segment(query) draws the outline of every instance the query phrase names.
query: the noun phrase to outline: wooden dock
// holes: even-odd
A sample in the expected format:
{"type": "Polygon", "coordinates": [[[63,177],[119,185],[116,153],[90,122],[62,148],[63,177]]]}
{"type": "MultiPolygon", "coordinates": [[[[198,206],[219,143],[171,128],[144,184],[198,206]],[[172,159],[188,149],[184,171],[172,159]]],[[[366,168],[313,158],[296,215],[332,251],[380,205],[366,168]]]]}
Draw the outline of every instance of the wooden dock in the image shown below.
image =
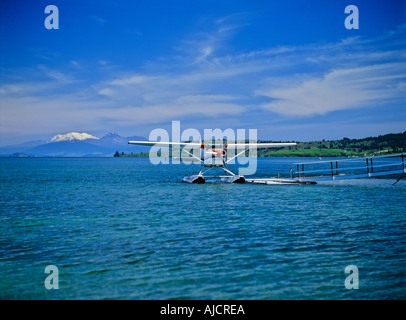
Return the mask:
{"type": "Polygon", "coordinates": [[[344,179],[354,179],[376,177],[395,175],[402,176],[406,173],[405,162],[406,154],[402,153],[401,154],[356,158],[351,158],[340,160],[330,160],[311,162],[294,163],[296,171],[291,177],[300,182],[311,181],[341,180],[344,179]]]}
{"type": "Polygon", "coordinates": [[[290,185],[315,184],[320,181],[367,178],[386,176],[398,176],[400,180],[406,174],[405,161],[406,156],[405,152],[400,154],[357,158],[349,158],[341,160],[328,160],[303,162],[294,164],[295,171],[291,170],[291,178],[279,178],[279,173],[277,178],[258,178],[246,179],[247,183],[274,185],[290,185]]]}

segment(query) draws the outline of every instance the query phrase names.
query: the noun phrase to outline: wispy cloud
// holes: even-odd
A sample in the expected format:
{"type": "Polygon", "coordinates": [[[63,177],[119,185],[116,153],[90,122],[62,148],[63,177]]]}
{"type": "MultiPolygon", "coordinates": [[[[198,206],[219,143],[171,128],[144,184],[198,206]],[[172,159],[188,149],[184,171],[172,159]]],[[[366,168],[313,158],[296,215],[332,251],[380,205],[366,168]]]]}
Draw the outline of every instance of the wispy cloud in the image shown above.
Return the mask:
{"type": "Polygon", "coordinates": [[[206,31],[202,31],[191,35],[179,43],[174,47],[181,53],[182,61],[193,64],[210,63],[214,61],[218,56],[222,54],[227,47],[227,43],[238,30],[249,25],[248,20],[248,14],[244,13],[235,13],[218,19],[211,23],[206,24],[206,31]]]}
{"type": "Polygon", "coordinates": [[[111,85],[120,86],[125,86],[141,84],[147,80],[147,77],[138,75],[133,75],[133,76],[125,78],[117,79],[111,81],[110,83],[111,85]]]}
{"type": "Polygon", "coordinates": [[[101,17],[96,15],[92,15],[91,18],[92,20],[100,24],[104,24],[105,23],[105,19],[104,19],[101,17]]]}
{"type": "Polygon", "coordinates": [[[406,63],[389,63],[360,67],[335,69],[320,77],[314,77],[297,82],[289,78],[289,83],[284,84],[278,83],[274,83],[271,88],[257,92],[258,94],[269,97],[272,101],[262,106],[266,109],[279,114],[295,116],[310,116],[320,114],[326,114],[334,111],[360,108],[373,105],[374,106],[380,105],[386,102],[406,101],[406,63]]]}
{"type": "Polygon", "coordinates": [[[44,65],[39,65],[38,68],[40,70],[47,76],[52,79],[55,80],[62,82],[68,82],[72,80],[67,74],[62,72],[58,70],[52,69],[44,65]]]}

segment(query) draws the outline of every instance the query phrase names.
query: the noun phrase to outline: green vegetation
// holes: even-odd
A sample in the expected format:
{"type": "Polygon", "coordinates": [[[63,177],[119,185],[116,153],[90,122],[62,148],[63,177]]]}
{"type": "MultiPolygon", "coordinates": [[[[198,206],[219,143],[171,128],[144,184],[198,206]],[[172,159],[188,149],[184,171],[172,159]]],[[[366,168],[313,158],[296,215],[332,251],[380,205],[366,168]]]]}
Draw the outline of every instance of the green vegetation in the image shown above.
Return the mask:
{"type": "Polygon", "coordinates": [[[358,156],[362,155],[353,151],[348,151],[340,149],[327,149],[311,148],[309,149],[290,149],[292,150],[287,149],[275,151],[269,151],[263,154],[258,149],[258,156],[267,157],[343,157],[358,156]]]}
{"type": "Polygon", "coordinates": [[[258,156],[265,157],[290,157],[339,157],[383,155],[406,152],[406,131],[398,134],[388,134],[375,137],[371,137],[360,139],[354,139],[344,138],[340,140],[327,140],[308,142],[298,142],[298,146],[276,149],[258,149],[258,156]]]}
{"type": "MultiPolygon", "coordinates": [[[[344,138],[340,140],[327,140],[308,142],[298,142],[298,145],[294,147],[259,149],[257,153],[259,157],[342,157],[382,155],[406,152],[406,131],[398,134],[391,134],[381,135],[377,137],[370,137],[362,139],[354,139],[344,138]]],[[[148,157],[149,153],[147,152],[135,154],[136,153],[126,154],[117,151],[113,157],[148,157]]],[[[263,142],[282,142],[280,141],[260,141],[263,142]]]]}

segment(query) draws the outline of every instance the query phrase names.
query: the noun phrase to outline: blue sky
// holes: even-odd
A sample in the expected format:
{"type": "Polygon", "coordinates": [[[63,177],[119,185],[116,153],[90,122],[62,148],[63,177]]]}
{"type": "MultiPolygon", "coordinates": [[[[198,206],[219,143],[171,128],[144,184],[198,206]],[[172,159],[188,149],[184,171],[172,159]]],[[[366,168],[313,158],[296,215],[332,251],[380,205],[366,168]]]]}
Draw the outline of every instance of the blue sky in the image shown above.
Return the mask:
{"type": "Polygon", "coordinates": [[[86,132],[100,137],[110,131],[123,135],[148,135],[153,128],[170,129],[172,120],[180,120],[182,129],[258,129],[258,138],[263,139],[307,141],[320,139],[359,138],[406,130],[406,1],[213,1],[209,0],[123,1],[42,1],[17,0],[0,2],[0,145],[51,137],[56,134],[73,131],[86,132]],[[359,30],[348,30],[344,27],[345,7],[351,3],[359,8],[359,30]],[[44,27],[45,7],[52,4],[59,8],[59,30],[48,30],[44,27]]]}

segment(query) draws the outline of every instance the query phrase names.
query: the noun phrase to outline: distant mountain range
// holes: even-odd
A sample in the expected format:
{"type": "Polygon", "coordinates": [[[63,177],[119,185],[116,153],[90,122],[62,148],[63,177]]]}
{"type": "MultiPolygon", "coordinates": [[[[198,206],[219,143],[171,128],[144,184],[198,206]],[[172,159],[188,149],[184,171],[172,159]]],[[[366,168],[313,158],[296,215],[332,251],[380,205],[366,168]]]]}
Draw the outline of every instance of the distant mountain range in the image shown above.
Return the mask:
{"type": "Polygon", "coordinates": [[[146,140],[146,138],[138,136],[122,137],[116,133],[109,133],[101,138],[96,137],[86,133],[71,132],[66,134],[59,134],[48,140],[40,140],[30,141],[14,145],[0,147],[0,156],[25,157],[105,157],[112,156],[116,151],[128,153],[136,153],[148,151],[151,148],[142,146],[128,145],[128,141],[135,140],[146,140]]]}

